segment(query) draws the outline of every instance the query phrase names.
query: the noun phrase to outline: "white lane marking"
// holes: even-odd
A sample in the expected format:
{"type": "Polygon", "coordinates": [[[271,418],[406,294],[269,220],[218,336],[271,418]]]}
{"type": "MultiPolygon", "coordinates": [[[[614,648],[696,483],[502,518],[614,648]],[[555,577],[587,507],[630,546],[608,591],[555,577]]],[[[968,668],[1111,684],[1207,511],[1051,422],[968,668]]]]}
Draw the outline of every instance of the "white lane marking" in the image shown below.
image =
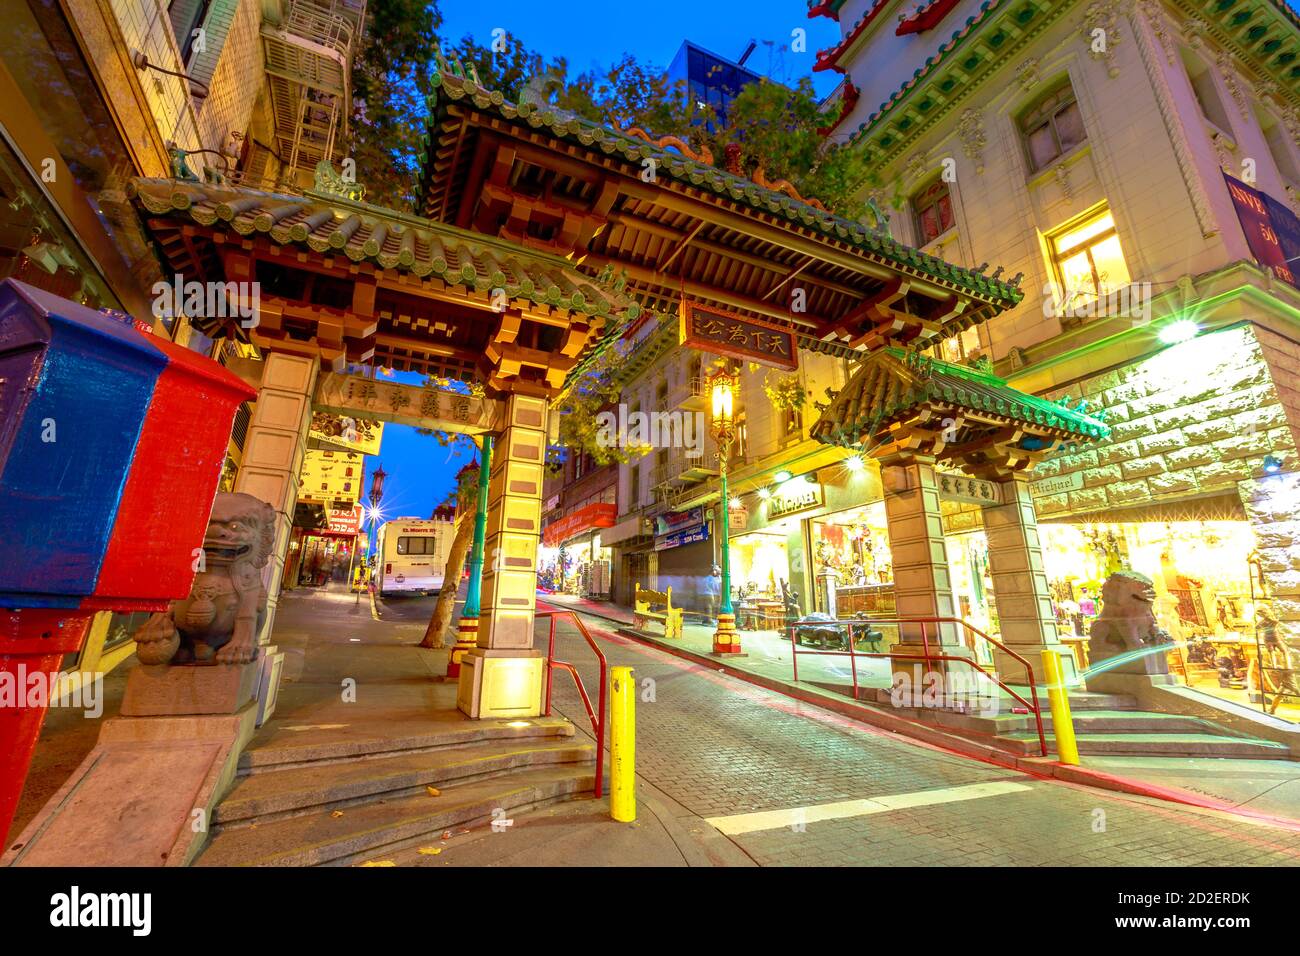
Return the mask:
{"type": "Polygon", "coordinates": [[[1026,791],[1033,789],[1025,784],[1008,781],[995,781],[985,783],[906,793],[803,807],[706,818],[706,822],[728,835],[739,835],[759,831],[777,829],[827,820],[848,818],[909,808],[955,802],[1026,791]]]}

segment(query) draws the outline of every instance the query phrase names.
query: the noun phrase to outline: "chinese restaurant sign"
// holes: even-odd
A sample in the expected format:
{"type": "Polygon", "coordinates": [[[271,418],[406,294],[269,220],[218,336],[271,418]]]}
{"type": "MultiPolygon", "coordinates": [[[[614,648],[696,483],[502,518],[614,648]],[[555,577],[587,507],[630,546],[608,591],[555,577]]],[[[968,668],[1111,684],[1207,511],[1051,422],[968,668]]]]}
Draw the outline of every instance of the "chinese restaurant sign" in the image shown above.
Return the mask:
{"type": "Polygon", "coordinates": [[[358,502],[350,510],[331,507],[326,511],[328,533],[342,535],[354,535],[360,532],[362,516],[362,507],[358,502]]]}
{"type": "Polygon", "coordinates": [[[679,311],[679,344],[711,353],[757,362],[789,370],[798,369],[797,340],[793,331],[683,299],[679,311]]]}
{"type": "Polygon", "coordinates": [[[357,502],[360,496],[364,471],[363,466],[364,456],[353,452],[343,452],[307,450],[301,471],[299,499],[303,501],[330,504],[334,502],[357,502]]]}
{"type": "Polygon", "coordinates": [[[1262,267],[1269,270],[1279,278],[1298,288],[1300,283],[1300,220],[1290,209],[1270,196],[1224,173],[1225,180],[1250,249],[1262,267]]]}

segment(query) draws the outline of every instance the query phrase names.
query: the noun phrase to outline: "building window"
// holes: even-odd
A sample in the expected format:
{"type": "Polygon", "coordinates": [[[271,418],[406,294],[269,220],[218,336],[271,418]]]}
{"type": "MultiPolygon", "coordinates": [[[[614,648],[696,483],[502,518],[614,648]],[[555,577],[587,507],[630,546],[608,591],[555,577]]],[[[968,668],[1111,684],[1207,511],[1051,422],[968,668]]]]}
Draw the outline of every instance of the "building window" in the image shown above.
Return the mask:
{"type": "Polygon", "coordinates": [[[1290,144],[1290,138],[1281,123],[1268,114],[1257,110],[1257,116],[1270,153],[1284,181],[1294,186],[1300,185],[1300,171],[1290,144]]]}
{"type": "Polygon", "coordinates": [[[641,492],[640,486],[641,482],[641,469],[639,463],[632,463],[629,468],[629,500],[626,507],[622,510],[627,511],[634,510],[640,506],[641,492]]]}
{"type": "Polygon", "coordinates": [[[940,179],[916,195],[911,202],[915,212],[919,241],[918,245],[925,245],[949,230],[954,224],[952,205],[948,183],[940,179]]]}
{"type": "Polygon", "coordinates": [[[1086,134],[1077,102],[1071,86],[1067,82],[1040,100],[1022,116],[1020,126],[1033,172],[1040,170],[1085,141],[1086,134]]]}
{"type": "Polygon", "coordinates": [[[803,411],[801,407],[800,408],[786,409],[782,410],[782,419],[785,437],[798,436],[802,436],[803,424],[803,411]]]}
{"type": "Polygon", "coordinates": [[[1069,226],[1050,238],[1054,270],[1063,292],[1063,303],[1068,309],[1116,291],[1130,284],[1131,278],[1123,256],[1112,214],[1106,209],[1079,223],[1069,226]]]}
{"type": "Polygon", "coordinates": [[[1184,50],[1181,55],[1195,97],[1203,117],[1219,130],[1227,134],[1231,134],[1232,126],[1227,112],[1221,99],[1211,70],[1203,61],[1184,50]]]}
{"type": "Polygon", "coordinates": [[[748,435],[747,430],[747,420],[745,411],[741,411],[736,414],[735,425],[736,436],[732,448],[732,460],[736,463],[741,463],[747,460],[748,435]]]}
{"type": "Polygon", "coordinates": [[[934,350],[935,356],[941,360],[955,364],[964,364],[981,353],[978,330],[975,326],[958,334],[942,340],[934,350]]]}

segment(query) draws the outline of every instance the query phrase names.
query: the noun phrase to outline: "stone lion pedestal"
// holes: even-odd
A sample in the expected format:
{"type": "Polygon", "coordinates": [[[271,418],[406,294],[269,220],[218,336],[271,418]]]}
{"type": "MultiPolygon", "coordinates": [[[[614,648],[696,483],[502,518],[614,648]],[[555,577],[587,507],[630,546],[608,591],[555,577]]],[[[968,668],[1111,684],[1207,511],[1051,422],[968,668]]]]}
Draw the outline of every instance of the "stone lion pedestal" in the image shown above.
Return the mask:
{"type": "Polygon", "coordinates": [[[119,716],[106,721],[94,749],[21,835],[11,838],[0,864],[31,866],[184,866],[196,857],[206,841],[211,814],[233,782],[240,753],[273,706],[282,656],[272,647],[257,647],[257,637],[265,619],[267,594],[261,577],[270,555],[276,515],[269,505],[247,494],[222,494],[216,497],[190,595],[150,618],[136,634],[138,665],[131,671],[119,716]]]}

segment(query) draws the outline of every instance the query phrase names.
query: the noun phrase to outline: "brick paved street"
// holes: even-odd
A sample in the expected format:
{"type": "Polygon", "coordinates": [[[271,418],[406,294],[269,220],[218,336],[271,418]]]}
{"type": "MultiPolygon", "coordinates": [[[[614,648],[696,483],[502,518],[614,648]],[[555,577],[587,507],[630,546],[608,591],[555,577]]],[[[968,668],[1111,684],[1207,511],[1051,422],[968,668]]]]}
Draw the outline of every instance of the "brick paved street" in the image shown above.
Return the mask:
{"type": "MultiPolygon", "coordinates": [[[[1223,814],[1041,780],[946,753],[869,728],[612,635],[598,619],[587,618],[611,664],[632,666],[643,693],[637,707],[637,775],[679,805],[681,815],[716,818],[992,783],[1022,785],[997,794],[799,824],[797,815],[777,826],[727,837],[760,865],[1096,865],[1100,866],[1289,865],[1300,860],[1300,833],[1230,818],[1223,814]]],[[[570,623],[558,624],[557,657],[575,662],[593,694],[597,680],[592,655],[570,623]]],[[[556,674],[555,706],[582,728],[588,725],[571,680],[556,674]]]]}

